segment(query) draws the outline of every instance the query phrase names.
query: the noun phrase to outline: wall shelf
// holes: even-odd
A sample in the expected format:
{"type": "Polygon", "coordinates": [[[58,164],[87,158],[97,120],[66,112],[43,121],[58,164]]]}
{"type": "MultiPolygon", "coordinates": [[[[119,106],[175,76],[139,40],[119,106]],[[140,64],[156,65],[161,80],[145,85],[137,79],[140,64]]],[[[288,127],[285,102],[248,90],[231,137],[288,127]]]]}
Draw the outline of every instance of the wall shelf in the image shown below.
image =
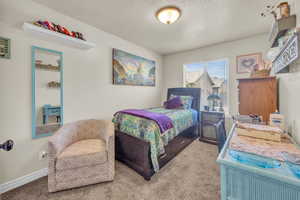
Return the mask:
{"type": "Polygon", "coordinates": [[[61,86],[61,84],[60,83],[55,81],[50,81],[52,82],[48,82],[47,84],[49,88],[60,88],[61,86]]]}
{"type": "Polygon", "coordinates": [[[300,38],[299,33],[297,33],[291,37],[284,46],[281,50],[280,52],[274,60],[273,63],[272,71],[276,74],[277,73],[289,72],[289,65],[296,61],[299,58],[300,50],[299,46],[300,42],[300,38]]]}
{"type": "Polygon", "coordinates": [[[46,28],[39,27],[30,23],[26,23],[26,21],[23,25],[23,30],[29,33],[42,39],[54,41],[59,43],[62,44],[62,43],[69,46],[81,49],[90,49],[95,47],[96,45],[93,43],[82,40],[65,35],[64,34],[49,30],[45,29],[46,28]]]}
{"type": "Polygon", "coordinates": [[[296,15],[290,15],[292,16],[288,17],[277,20],[273,23],[271,31],[269,35],[269,40],[271,47],[277,47],[278,45],[278,39],[284,35],[285,35],[288,30],[296,27],[296,15]]]}
{"type": "Polygon", "coordinates": [[[55,71],[60,71],[60,67],[59,66],[55,66],[48,64],[49,65],[45,64],[35,64],[36,68],[41,69],[55,71]]]}

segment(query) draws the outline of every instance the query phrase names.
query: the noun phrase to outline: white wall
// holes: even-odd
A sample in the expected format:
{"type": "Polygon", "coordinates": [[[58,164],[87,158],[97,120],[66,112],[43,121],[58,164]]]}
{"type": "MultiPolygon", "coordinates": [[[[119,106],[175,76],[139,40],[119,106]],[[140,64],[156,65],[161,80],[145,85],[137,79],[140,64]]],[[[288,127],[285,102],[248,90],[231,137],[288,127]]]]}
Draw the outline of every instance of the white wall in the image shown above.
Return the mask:
{"type": "Polygon", "coordinates": [[[100,118],[111,119],[114,112],[118,110],[133,107],[135,108],[150,107],[159,105],[161,101],[161,82],[162,76],[161,57],[153,52],[88,25],[63,15],[29,0],[24,1],[16,0],[1,0],[0,5],[0,36],[10,38],[12,42],[11,55],[11,59],[0,59],[0,109],[1,113],[0,126],[0,142],[10,139],[14,140],[16,144],[14,150],[10,152],[0,152],[0,184],[25,175],[48,166],[46,161],[38,161],[38,153],[42,150],[47,150],[47,138],[31,140],[31,46],[34,45],[55,50],[62,51],[64,58],[64,116],[65,122],[69,122],[81,119],[94,118],[100,118]],[[155,87],[127,86],[122,86],[112,85],[112,48],[118,48],[136,55],[142,56],[149,59],[155,60],[157,64],[157,70],[156,75],[157,83],[155,87]],[[24,32],[21,27],[24,21],[38,20],[36,19],[47,19],[83,32],[89,41],[96,43],[96,48],[89,50],[81,50],[56,43],[38,39],[24,32]]]}
{"type": "Polygon", "coordinates": [[[267,34],[262,34],[264,35],[259,35],[245,39],[233,41],[201,48],[194,50],[184,52],[170,55],[163,57],[163,63],[164,85],[163,92],[165,92],[167,88],[172,87],[183,87],[183,65],[186,64],[196,62],[203,62],[224,59],[224,58],[228,59],[229,63],[229,67],[228,71],[229,77],[229,110],[230,114],[236,114],[238,111],[238,107],[237,103],[238,99],[237,92],[237,78],[249,77],[249,74],[236,74],[236,56],[246,54],[260,52],[265,52],[268,48],[267,38],[267,34]]]}

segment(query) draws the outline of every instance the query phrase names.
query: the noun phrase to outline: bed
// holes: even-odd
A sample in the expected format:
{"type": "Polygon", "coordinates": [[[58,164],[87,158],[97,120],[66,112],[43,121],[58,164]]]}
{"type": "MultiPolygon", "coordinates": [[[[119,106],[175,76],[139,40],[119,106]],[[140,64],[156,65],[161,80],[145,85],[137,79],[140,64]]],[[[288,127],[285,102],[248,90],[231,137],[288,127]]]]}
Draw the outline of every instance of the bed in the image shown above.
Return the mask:
{"type": "Polygon", "coordinates": [[[193,98],[191,109],[180,109],[174,110],[164,109],[163,107],[147,109],[150,111],[163,114],[169,116],[175,126],[163,133],[160,133],[156,123],[150,120],[126,114],[116,114],[114,118],[116,143],[116,159],[122,162],[137,172],[147,180],[151,179],[152,175],[160,169],[199,136],[199,126],[200,92],[200,88],[168,88],[167,99],[169,99],[171,95],[180,96],[192,96],[193,98]]]}

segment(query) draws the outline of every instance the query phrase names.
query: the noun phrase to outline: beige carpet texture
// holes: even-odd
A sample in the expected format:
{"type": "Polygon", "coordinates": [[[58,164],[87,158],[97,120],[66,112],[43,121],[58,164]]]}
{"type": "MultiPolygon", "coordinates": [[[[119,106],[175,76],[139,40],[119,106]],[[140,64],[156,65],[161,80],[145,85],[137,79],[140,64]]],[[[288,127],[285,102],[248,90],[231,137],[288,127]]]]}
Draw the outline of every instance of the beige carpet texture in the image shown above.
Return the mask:
{"type": "Polygon", "coordinates": [[[6,193],[2,194],[2,200],[220,200],[220,187],[219,168],[216,162],[218,152],[216,146],[200,142],[196,140],[191,144],[156,174],[152,178],[150,181],[146,181],[134,171],[123,164],[116,161],[116,173],[114,182],[102,183],[55,193],[48,193],[47,186],[47,177],[45,177],[6,193]]]}

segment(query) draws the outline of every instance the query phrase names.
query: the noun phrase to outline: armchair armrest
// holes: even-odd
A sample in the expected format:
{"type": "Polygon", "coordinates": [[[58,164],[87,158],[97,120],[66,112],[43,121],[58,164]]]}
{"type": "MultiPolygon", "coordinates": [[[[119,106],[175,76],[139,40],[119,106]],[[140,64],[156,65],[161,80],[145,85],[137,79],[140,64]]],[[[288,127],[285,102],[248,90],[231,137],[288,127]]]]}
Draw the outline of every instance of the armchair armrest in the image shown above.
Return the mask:
{"type": "Polygon", "coordinates": [[[114,143],[114,125],[111,121],[107,120],[98,120],[100,125],[100,138],[103,139],[106,143],[107,150],[109,150],[109,145],[113,143],[114,143]]]}
{"type": "Polygon", "coordinates": [[[106,148],[108,155],[108,163],[109,175],[109,179],[112,180],[114,179],[115,169],[115,139],[114,124],[110,121],[103,121],[105,120],[101,121],[102,126],[100,136],[101,139],[105,140],[106,144],[106,148]]]}
{"type": "Polygon", "coordinates": [[[100,139],[104,140],[106,144],[106,149],[110,154],[110,150],[113,146],[114,149],[115,137],[115,127],[113,123],[109,120],[95,120],[95,123],[97,123],[99,132],[98,132],[100,139]]]}
{"type": "Polygon", "coordinates": [[[48,188],[50,192],[55,191],[56,191],[56,181],[55,176],[56,166],[55,168],[56,163],[56,159],[57,155],[63,151],[66,147],[74,142],[77,131],[77,122],[73,123],[72,123],[64,125],[52,136],[50,138],[48,142],[48,188]]]}

